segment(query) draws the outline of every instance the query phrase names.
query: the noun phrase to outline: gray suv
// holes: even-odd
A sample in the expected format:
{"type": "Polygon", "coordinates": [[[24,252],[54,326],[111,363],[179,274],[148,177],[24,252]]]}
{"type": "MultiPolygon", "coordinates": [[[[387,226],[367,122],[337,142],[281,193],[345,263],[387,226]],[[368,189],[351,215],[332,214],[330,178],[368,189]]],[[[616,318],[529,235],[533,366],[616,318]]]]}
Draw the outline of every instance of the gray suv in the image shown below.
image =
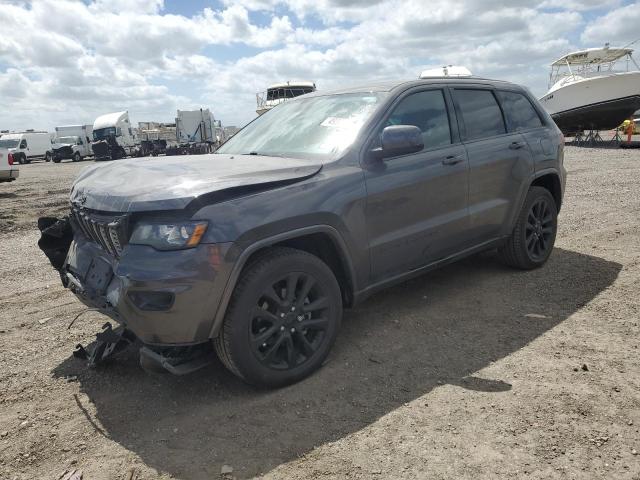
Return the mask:
{"type": "Polygon", "coordinates": [[[62,281],[81,301],[119,322],[120,337],[113,332],[95,347],[104,356],[126,340],[141,342],[141,363],[182,374],[206,364],[215,351],[230,371],[252,384],[273,387],[293,383],[309,375],[324,362],[336,338],[344,307],[352,307],[377,290],[483,250],[496,249],[507,264],[526,270],[544,265],[553,248],[565,182],[562,133],[527,90],[506,82],[481,79],[433,78],[308,94],[282,104],[254,120],[212,155],[124,160],[86,168],[72,185],[70,217],[61,220],[40,218],[41,246],[61,275],[62,281]]]}

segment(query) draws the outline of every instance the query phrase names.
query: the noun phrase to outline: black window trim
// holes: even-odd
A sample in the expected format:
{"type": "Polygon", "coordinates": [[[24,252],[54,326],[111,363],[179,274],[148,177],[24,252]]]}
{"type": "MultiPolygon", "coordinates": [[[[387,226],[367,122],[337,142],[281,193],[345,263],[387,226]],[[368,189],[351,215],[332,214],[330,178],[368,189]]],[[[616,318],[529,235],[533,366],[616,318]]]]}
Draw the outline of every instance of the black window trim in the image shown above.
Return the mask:
{"type": "Polygon", "coordinates": [[[418,152],[390,157],[394,159],[407,157],[427,152],[431,152],[452,147],[452,146],[461,145],[461,138],[456,119],[455,120],[456,113],[454,109],[453,100],[450,95],[448,84],[430,84],[428,85],[420,85],[407,89],[400,93],[389,103],[384,111],[380,115],[379,119],[372,128],[370,133],[364,144],[366,147],[362,155],[366,156],[371,150],[378,136],[380,130],[398,104],[411,95],[427,91],[440,90],[443,95],[449,126],[451,143],[447,145],[443,145],[429,148],[424,148],[418,152]]]}
{"type": "Polygon", "coordinates": [[[529,97],[525,92],[511,89],[502,88],[494,89],[494,95],[498,102],[501,108],[507,129],[508,133],[518,133],[527,132],[535,130],[546,127],[545,119],[541,116],[539,111],[529,97]],[[540,121],[540,125],[535,127],[530,127],[523,129],[517,130],[513,130],[511,127],[510,122],[507,121],[507,117],[504,111],[504,107],[500,98],[498,94],[499,92],[512,93],[518,94],[523,96],[529,103],[540,121]]]}
{"type": "Polygon", "coordinates": [[[450,87],[452,100],[454,104],[460,131],[460,136],[462,143],[469,143],[511,135],[514,133],[509,131],[504,111],[496,93],[496,88],[492,86],[470,84],[472,85],[463,85],[450,87]],[[483,90],[491,92],[500,110],[503,123],[505,129],[505,133],[489,136],[484,136],[480,138],[468,139],[467,136],[466,126],[459,103],[453,91],[457,90],[483,90]]]}

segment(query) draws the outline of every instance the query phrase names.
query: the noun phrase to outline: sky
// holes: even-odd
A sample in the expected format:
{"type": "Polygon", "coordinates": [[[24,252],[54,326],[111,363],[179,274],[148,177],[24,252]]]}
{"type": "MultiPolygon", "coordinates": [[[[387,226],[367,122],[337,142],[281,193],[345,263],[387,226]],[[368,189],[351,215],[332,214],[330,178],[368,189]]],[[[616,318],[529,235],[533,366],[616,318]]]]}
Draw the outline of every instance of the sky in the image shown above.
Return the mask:
{"type": "Polygon", "coordinates": [[[265,90],[268,85],[287,80],[313,80],[321,91],[385,80],[417,78],[422,69],[450,64],[466,66],[476,75],[513,81],[529,87],[538,97],[546,92],[549,62],[573,50],[604,45],[621,46],[640,38],[640,2],[577,0],[325,0],[57,0],[12,1],[0,0],[0,130],[33,128],[53,131],[56,125],[90,124],[101,114],[128,109],[133,124],[142,121],[172,122],[178,110],[209,108],[224,125],[242,126],[255,117],[256,93],[265,90]]]}

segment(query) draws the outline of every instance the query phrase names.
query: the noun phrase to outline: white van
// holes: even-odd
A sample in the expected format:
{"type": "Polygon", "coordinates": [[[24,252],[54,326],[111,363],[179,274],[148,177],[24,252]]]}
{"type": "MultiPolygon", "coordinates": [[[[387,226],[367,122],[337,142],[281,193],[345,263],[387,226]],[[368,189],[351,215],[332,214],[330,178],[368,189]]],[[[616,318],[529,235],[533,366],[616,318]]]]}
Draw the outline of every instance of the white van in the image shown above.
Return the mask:
{"type": "Polygon", "coordinates": [[[56,136],[53,143],[52,150],[52,158],[55,164],[64,159],[70,159],[77,162],[94,154],[91,147],[92,139],[92,125],[71,125],[55,127],[56,136]]]}
{"type": "Polygon", "coordinates": [[[51,134],[46,132],[27,131],[29,132],[11,133],[2,134],[0,138],[0,149],[5,148],[9,150],[13,155],[14,160],[21,164],[29,163],[33,160],[38,159],[45,159],[48,161],[51,157],[52,146],[51,139],[51,134]]]}

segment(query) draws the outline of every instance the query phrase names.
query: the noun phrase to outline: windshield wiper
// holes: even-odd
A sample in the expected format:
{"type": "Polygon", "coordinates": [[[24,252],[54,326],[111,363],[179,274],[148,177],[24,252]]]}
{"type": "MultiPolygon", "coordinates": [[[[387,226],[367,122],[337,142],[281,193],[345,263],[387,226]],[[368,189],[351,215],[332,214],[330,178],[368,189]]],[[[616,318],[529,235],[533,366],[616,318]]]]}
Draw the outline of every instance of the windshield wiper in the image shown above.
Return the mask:
{"type": "Polygon", "coordinates": [[[255,151],[250,151],[252,152],[244,153],[243,155],[261,156],[274,157],[284,157],[284,155],[277,154],[271,153],[266,154],[255,151]]]}

